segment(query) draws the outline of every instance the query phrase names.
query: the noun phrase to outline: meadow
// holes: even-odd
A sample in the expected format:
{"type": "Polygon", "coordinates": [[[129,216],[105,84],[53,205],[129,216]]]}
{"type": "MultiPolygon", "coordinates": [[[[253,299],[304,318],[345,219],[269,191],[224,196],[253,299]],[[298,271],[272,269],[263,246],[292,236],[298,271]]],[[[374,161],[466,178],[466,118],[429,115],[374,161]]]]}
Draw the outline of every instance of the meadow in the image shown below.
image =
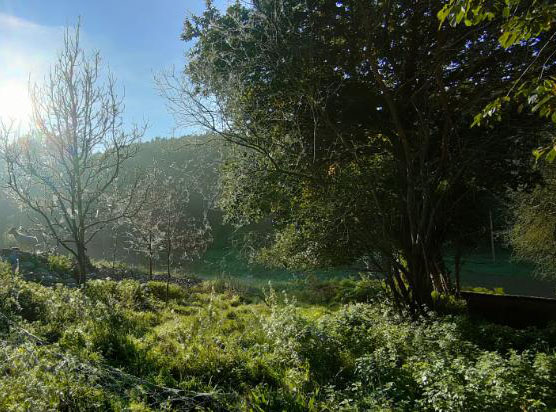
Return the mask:
{"type": "Polygon", "coordinates": [[[156,410],[271,411],[443,410],[479,411],[546,410],[556,408],[556,324],[544,329],[517,330],[467,318],[458,302],[450,302],[443,314],[433,313],[415,320],[392,307],[380,282],[369,278],[320,281],[315,280],[296,290],[282,290],[271,283],[260,289],[223,278],[201,281],[190,287],[154,282],[91,280],[81,288],[68,288],[61,284],[50,287],[12,277],[6,265],[0,269],[0,329],[2,337],[0,352],[0,410],[77,410],[152,411],[156,410]]]}
{"type": "MultiPolygon", "coordinates": [[[[313,270],[309,271],[297,271],[285,269],[271,268],[260,265],[249,263],[248,259],[232,248],[213,248],[208,250],[206,254],[187,269],[192,274],[206,280],[223,279],[248,287],[259,289],[267,285],[269,281],[281,289],[294,290],[316,280],[322,281],[349,278],[359,278],[358,268],[348,266],[313,270]]],[[[500,248],[496,249],[496,258],[493,262],[491,252],[480,249],[464,257],[461,276],[463,290],[478,290],[487,291],[502,290],[505,294],[556,298],[556,280],[539,277],[535,273],[534,267],[531,263],[516,260],[509,249],[500,248]]],[[[448,254],[446,258],[446,263],[449,269],[453,271],[453,257],[448,254]]]]}

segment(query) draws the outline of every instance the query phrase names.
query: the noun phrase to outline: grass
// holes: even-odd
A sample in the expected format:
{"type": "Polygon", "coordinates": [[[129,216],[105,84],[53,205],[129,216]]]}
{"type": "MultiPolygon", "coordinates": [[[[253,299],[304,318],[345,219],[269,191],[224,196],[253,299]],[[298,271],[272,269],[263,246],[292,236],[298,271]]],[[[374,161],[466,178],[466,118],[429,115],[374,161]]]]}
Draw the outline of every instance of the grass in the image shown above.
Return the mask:
{"type": "Polygon", "coordinates": [[[81,289],[43,286],[11,277],[4,265],[0,269],[0,410],[145,411],[163,410],[266,411],[453,410],[485,411],[542,410],[556,408],[556,328],[520,330],[473,321],[460,314],[411,321],[390,306],[376,282],[369,279],[313,282],[302,302],[289,294],[267,288],[261,300],[253,300],[250,293],[214,279],[186,288],[171,284],[167,302],[165,283],[152,282],[93,280],[81,289]]]}
{"type": "MultiPolygon", "coordinates": [[[[498,249],[495,251],[496,259],[494,262],[490,251],[479,251],[464,257],[461,276],[462,286],[469,289],[480,287],[491,289],[502,288],[506,294],[523,295],[527,296],[556,297],[556,280],[540,279],[533,275],[534,267],[530,264],[526,262],[519,262],[512,258],[511,251],[504,249],[498,249]]],[[[453,267],[453,260],[449,257],[447,260],[448,267],[453,267]]]]}
{"type": "Polygon", "coordinates": [[[322,280],[328,280],[357,274],[357,271],[351,268],[341,268],[321,269],[313,271],[296,271],[283,268],[269,268],[262,265],[254,264],[250,264],[245,257],[235,250],[231,248],[229,249],[209,249],[200,261],[195,263],[191,268],[193,272],[207,279],[213,279],[222,276],[227,276],[243,278],[254,286],[264,286],[270,281],[277,285],[286,285],[303,279],[309,275],[315,276],[322,280]]]}
{"type": "MultiPolygon", "coordinates": [[[[261,265],[251,264],[233,248],[214,248],[208,250],[202,259],[185,268],[177,269],[173,276],[185,276],[195,279],[210,280],[240,291],[250,291],[253,296],[261,296],[263,288],[268,288],[269,282],[276,290],[284,290],[291,294],[297,294],[319,282],[329,282],[340,279],[359,279],[360,275],[356,269],[348,267],[300,271],[289,270],[285,268],[269,268],[261,265]]],[[[507,294],[549,297],[556,298],[556,280],[539,279],[533,275],[533,266],[525,262],[518,262],[513,259],[509,250],[496,249],[496,261],[493,261],[490,251],[477,251],[464,257],[462,271],[462,287],[467,290],[502,290],[507,294]]],[[[51,269],[58,271],[66,268],[68,264],[61,256],[59,261],[50,262],[51,269]]],[[[108,261],[95,261],[95,265],[112,269],[112,263],[108,261]]],[[[448,268],[453,268],[453,259],[448,254],[446,261],[448,268]]],[[[136,265],[135,269],[146,274],[146,267],[136,265]]],[[[165,277],[165,271],[160,268],[155,272],[165,277]]],[[[126,268],[118,263],[115,268],[122,270],[126,268]]]]}
{"type": "MultiPolygon", "coordinates": [[[[359,278],[357,270],[347,267],[306,272],[283,269],[271,269],[258,265],[251,265],[240,255],[232,249],[212,249],[207,252],[203,259],[192,266],[188,271],[204,279],[211,280],[220,279],[249,288],[260,289],[267,286],[270,281],[277,290],[285,290],[291,293],[305,287],[308,282],[321,281],[330,281],[336,279],[359,278]]],[[[556,280],[537,279],[533,274],[533,266],[525,262],[518,262],[513,259],[510,251],[503,249],[496,249],[496,261],[493,261],[490,252],[478,251],[463,258],[462,273],[462,287],[469,290],[476,288],[484,288],[492,290],[501,289],[507,294],[549,297],[556,297],[556,280]]],[[[453,260],[449,255],[446,260],[449,268],[453,266],[453,260]]]]}

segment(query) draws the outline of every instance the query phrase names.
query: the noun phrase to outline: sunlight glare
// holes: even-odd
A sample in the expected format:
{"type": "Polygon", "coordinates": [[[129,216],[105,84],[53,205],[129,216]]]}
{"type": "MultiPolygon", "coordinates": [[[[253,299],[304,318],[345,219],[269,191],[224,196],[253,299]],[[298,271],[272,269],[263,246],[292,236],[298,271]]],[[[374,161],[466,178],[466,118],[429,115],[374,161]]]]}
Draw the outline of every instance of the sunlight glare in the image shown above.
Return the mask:
{"type": "Polygon", "coordinates": [[[22,82],[0,82],[0,119],[7,120],[12,120],[23,125],[28,123],[30,121],[31,109],[31,103],[28,94],[27,85],[22,82]]]}

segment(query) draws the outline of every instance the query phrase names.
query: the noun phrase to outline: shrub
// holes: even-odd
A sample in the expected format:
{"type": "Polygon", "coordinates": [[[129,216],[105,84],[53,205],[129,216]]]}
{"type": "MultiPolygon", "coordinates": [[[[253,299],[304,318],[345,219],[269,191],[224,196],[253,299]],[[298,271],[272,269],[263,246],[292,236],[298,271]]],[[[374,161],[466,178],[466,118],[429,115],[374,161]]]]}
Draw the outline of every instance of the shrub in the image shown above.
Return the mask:
{"type": "Polygon", "coordinates": [[[99,301],[110,307],[118,305],[130,309],[141,310],[145,310],[150,307],[149,296],[152,292],[151,288],[134,280],[125,280],[118,282],[110,280],[93,280],[86,283],[83,291],[86,296],[94,300],[99,301]]]}
{"type": "Polygon", "coordinates": [[[49,255],[47,258],[48,266],[49,270],[56,273],[61,274],[70,274],[73,270],[74,265],[72,259],[66,256],[60,255],[49,255]]]}
{"type": "MultiPolygon", "coordinates": [[[[0,346],[0,410],[193,410],[287,410],[298,411],[419,410],[520,411],[550,410],[556,408],[556,328],[519,330],[470,319],[462,315],[439,315],[431,312],[426,318],[411,321],[385,301],[374,300],[370,303],[349,303],[323,307],[297,303],[286,294],[266,293],[265,304],[244,304],[233,288],[219,288],[213,283],[205,283],[186,289],[170,284],[170,302],[165,304],[166,284],[159,282],[139,283],[135,281],[90,281],[82,289],[50,288],[11,277],[7,265],[0,265],[0,332],[3,342],[0,346]]],[[[367,290],[374,290],[374,282],[367,288],[362,280],[330,281],[338,300],[367,299],[367,290]]]]}
{"type": "Polygon", "coordinates": [[[170,283],[167,290],[167,282],[151,281],[147,283],[147,288],[148,292],[152,297],[161,301],[165,301],[167,296],[167,292],[168,290],[168,299],[171,301],[179,301],[187,298],[189,295],[188,291],[184,288],[178,285],[170,283]]]}
{"type": "Polygon", "coordinates": [[[313,304],[323,304],[330,305],[361,302],[367,303],[380,298],[384,298],[384,286],[382,282],[362,274],[359,278],[350,278],[326,280],[321,280],[314,276],[309,276],[299,284],[300,290],[295,292],[300,301],[313,304]]]}

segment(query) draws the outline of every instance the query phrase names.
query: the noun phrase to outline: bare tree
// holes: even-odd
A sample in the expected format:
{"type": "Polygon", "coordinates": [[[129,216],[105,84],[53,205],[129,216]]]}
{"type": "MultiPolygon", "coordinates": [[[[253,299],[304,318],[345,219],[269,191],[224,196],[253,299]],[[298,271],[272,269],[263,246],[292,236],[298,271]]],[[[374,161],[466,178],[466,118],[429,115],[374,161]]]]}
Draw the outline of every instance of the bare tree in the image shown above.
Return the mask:
{"type": "Polygon", "coordinates": [[[154,265],[160,254],[161,245],[163,238],[158,227],[160,210],[160,193],[158,189],[154,191],[155,183],[160,179],[161,173],[157,167],[154,167],[145,173],[145,179],[149,184],[149,188],[145,194],[142,206],[136,215],[131,218],[126,220],[126,248],[129,250],[147,258],[149,270],[149,277],[152,281],[154,265]]]}
{"type": "Polygon", "coordinates": [[[66,30],[63,48],[59,54],[56,62],[42,84],[30,83],[29,92],[32,103],[32,119],[36,129],[30,135],[21,136],[8,126],[2,126],[1,153],[6,163],[7,173],[7,187],[15,198],[31,210],[60,245],[77,259],[81,282],[91,265],[87,254],[87,245],[103,227],[133,212],[139,192],[140,179],[136,179],[129,186],[125,199],[121,199],[123,207],[114,208],[108,191],[120,175],[122,164],[135,155],[138,143],[144,134],[146,126],[133,126],[129,131],[124,129],[122,116],[124,109],[123,101],[117,90],[116,80],[109,71],[103,70],[99,53],[86,54],[80,44],[80,23],[75,28],[66,30]]]}
{"type": "Polygon", "coordinates": [[[166,302],[168,302],[169,286],[173,267],[193,260],[206,250],[211,241],[211,229],[205,210],[202,220],[188,215],[185,205],[189,202],[189,192],[178,179],[168,177],[161,198],[163,204],[158,217],[157,231],[161,234],[160,252],[165,259],[166,273],[166,302]]]}
{"type": "Polygon", "coordinates": [[[158,260],[165,267],[167,286],[167,296],[173,270],[197,258],[205,251],[212,240],[212,233],[210,224],[207,216],[208,208],[206,203],[200,212],[195,213],[190,210],[192,196],[204,194],[197,192],[198,186],[195,174],[189,174],[186,166],[181,168],[172,163],[167,170],[154,169],[149,174],[149,181],[156,182],[146,199],[140,212],[134,218],[129,219],[130,229],[130,244],[132,249],[145,254],[149,260],[149,273],[152,278],[153,261],[158,260]]]}

